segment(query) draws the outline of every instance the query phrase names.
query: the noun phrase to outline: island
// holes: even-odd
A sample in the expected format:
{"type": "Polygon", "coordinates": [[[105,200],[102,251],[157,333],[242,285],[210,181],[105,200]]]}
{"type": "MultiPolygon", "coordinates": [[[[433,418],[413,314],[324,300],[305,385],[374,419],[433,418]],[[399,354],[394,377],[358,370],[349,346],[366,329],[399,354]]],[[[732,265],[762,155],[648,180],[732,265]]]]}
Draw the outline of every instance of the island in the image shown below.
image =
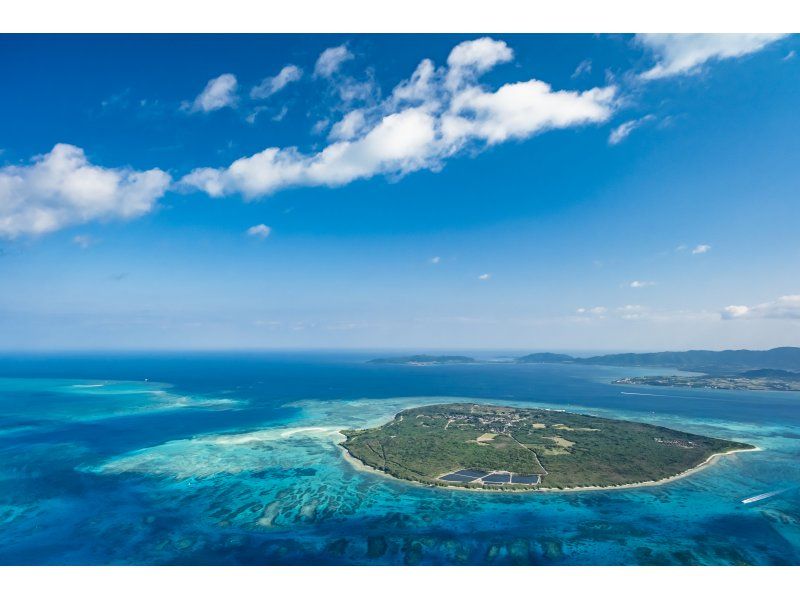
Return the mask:
{"type": "Polygon", "coordinates": [[[420,354],[410,356],[392,357],[372,359],[367,363],[374,364],[403,365],[425,366],[425,365],[461,364],[470,364],[477,363],[476,359],[464,356],[456,355],[432,355],[420,354]]]}
{"type": "Polygon", "coordinates": [[[642,423],[577,414],[564,411],[466,403],[423,406],[402,411],[386,424],[376,428],[341,431],[346,438],[341,444],[347,457],[359,464],[400,479],[429,485],[480,490],[543,490],[598,489],[659,483],[683,475],[713,461],[719,455],[756,448],[748,444],[698,435],[642,423]]]}
{"type": "Polygon", "coordinates": [[[773,369],[793,372],[800,371],[800,347],[779,347],[767,350],[728,350],[716,351],[704,350],[670,351],[650,353],[624,353],[600,355],[589,357],[574,357],[569,355],[553,353],[534,353],[516,358],[517,363],[564,363],[584,365],[596,365],[630,367],[650,367],[671,368],[679,370],[721,375],[730,375],[756,369],[773,369]]]}
{"type": "Polygon", "coordinates": [[[615,380],[614,384],[683,387],[690,388],[705,388],[729,390],[786,391],[800,391],[800,373],[782,370],[766,369],[752,370],[732,375],[674,376],[653,376],[627,377],[615,380]]]}

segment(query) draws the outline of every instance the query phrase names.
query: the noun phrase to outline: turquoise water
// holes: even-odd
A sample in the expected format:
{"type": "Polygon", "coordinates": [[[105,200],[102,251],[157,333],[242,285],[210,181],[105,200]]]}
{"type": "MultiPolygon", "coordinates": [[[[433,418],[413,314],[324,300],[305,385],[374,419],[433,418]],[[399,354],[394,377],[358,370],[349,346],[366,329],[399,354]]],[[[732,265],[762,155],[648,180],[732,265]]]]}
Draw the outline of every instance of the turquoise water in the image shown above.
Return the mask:
{"type": "Polygon", "coordinates": [[[0,370],[0,564],[800,564],[800,394],[624,387],[608,384],[616,377],[645,371],[584,366],[491,364],[420,367],[366,365],[367,354],[207,355],[2,357],[0,370]],[[408,406],[462,399],[553,408],[643,421],[753,443],[763,450],[729,456],[691,476],[664,485],[628,490],[564,493],[481,493],[424,488],[355,469],[341,457],[338,429],[379,424],[408,406]],[[775,491],[782,492],[747,505],[745,498],[775,491]]]}

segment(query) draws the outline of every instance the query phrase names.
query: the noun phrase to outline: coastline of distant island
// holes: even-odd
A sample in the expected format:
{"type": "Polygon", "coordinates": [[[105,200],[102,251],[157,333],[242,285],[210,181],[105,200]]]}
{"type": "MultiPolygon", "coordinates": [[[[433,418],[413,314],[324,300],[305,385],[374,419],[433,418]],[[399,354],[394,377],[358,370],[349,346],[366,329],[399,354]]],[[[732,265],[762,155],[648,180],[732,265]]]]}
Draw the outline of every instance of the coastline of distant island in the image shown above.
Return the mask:
{"type": "Polygon", "coordinates": [[[693,434],[653,425],[551,410],[463,403],[408,408],[380,427],[362,430],[342,430],[345,440],[340,443],[346,460],[357,468],[375,472],[397,479],[445,488],[487,491],[554,491],[607,490],[660,484],[687,476],[727,454],[758,449],[748,444],[693,434]]]}
{"type": "Polygon", "coordinates": [[[374,364],[401,365],[423,366],[428,365],[461,364],[469,364],[480,363],[477,359],[469,357],[457,355],[433,355],[419,354],[417,355],[381,358],[372,359],[367,363],[374,364]]]}
{"type": "MultiPolygon", "coordinates": [[[[630,376],[614,380],[614,384],[745,390],[800,391],[800,347],[780,347],[768,350],[733,350],[715,351],[697,350],[648,353],[626,353],[602,355],[589,357],[576,357],[566,354],[547,352],[533,353],[503,361],[502,363],[598,365],[622,367],[668,368],[701,374],[694,376],[661,375],[657,376],[630,376]]],[[[496,363],[461,355],[423,355],[416,355],[373,359],[367,363],[394,365],[446,365],[496,363]]]]}

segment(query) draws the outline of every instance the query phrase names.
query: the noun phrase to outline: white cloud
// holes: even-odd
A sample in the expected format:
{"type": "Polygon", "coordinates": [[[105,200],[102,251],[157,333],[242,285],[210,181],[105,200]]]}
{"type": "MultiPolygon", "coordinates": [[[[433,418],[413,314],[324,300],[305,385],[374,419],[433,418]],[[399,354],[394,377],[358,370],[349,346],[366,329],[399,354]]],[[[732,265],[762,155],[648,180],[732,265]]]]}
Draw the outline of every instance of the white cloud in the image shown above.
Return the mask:
{"type": "Polygon", "coordinates": [[[470,137],[484,140],[491,145],[513,139],[521,139],[546,130],[607,121],[612,112],[612,104],[616,91],[614,87],[596,88],[584,92],[564,91],[553,91],[549,84],[536,80],[504,85],[494,92],[485,91],[477,87],[471,87],[457,94],[451,101],[450,109],[442,118],[443,135],[453,144],[470,137]]]}
{"type": "Polygon", "coordinates": [[[268,226],[262,223],[262,224],[255,225],[248,228],[246,232],[247,235],[257,237],[263,239],[267,238],[271,233],[271,227],[268,226]]]}
{"type": "Polygon", "coordinates": [[[783,57],[782,61],[789,61],[795,58],[796,54],[795,50],[791,50],[783,57]]]}
{"type": "Polygon", "coordinates": [[[406,103],[417,105],[433,101],[438,94],[444,69],[437,70],[433,62],[429,59],[423,59],[416,68],[409,79],[402,82],[395,87],[389,100],[389,105],[394,108],[399,104],[406,103]]]}
{"type": "Polygon", "coordinates": [[[226,73],[209,81],[203,90],[190,105],[185,103],[184,108],[192,112],[209,112],[221,109],[227,106],[235,106],[237,99],[236,93],[237,85],[236,77],[232,74],[226,73]]]}
{"type": "Polygon", "coordinates": [[[349,51],[345,45],[328,48],[322,52],[315,63],[314,74],[317,77],[329,78],[338,70],[343,63],[354,58],[354,55],[349,51]]]}
{"type": "MultiPolygon", "coordinates": [[[[240,158],[226,168],[199,168],[180,181],[185,189],[198,188],[214,196],[239,193],[248,198],[267,195],[289,186],[338,186],[379,175],[399,176],[422,169],[439,170],[449,157],[469,148],[476,150],[512,139],[524,139],[550,129],[565,128],[606,121],[614,111],[616,87],[595,88],[585,91],[555,91],[545,82],[534,80],[504,85],[495,91],[484,88],[473,79],[492,66],[514,56],[504,43],[484,38],[456,46],[450,54],[447,68],[436,69],[431,60],[423,60],[409,80],[400,83],[386,101],[368,110],[352,110],[332,128],[329,145],[316,153],[306,154],[293,147],[270,147],[252,156],[240,158]],[[457,86],[451,87],[453,69],[459,70],[457,86]]],[[[325,122],[314,129],[321,132],[325,122]]]]}
{"type": "Polygon", "coordinates": [[[611,145],[616,145],[629,136],[631,132],[645,123],[653,119],[654,115],[647,115],[641,118],[627,121],[614,128],[609,135],[608,142],[611,145]]]}
{"type": "Polygon", "coordinates": [[[431,264],[439,264],[441,261],[441,257],[439,256],[435,256],[429,259],[431,264]]]}
{"type": "Polygon", "coordinates": [[[29,165],[0,167],[0,236],[13,237],[24,234],[38,234],[50,232],[72,225],[97,220],[134,218],[151,211],[156,202],[166,191],[170,183],[170,176],[159,168],[140,172],[129,168],[106,168],[89,163],[82,148],[67,144],[57,144],[49,153],[34,157],[29,165]]]}
{"type": "Polygon", "coordinates": [[[608,311],[606,307],[602,306],[594,306],[596,307],[586,308],[581,307],[576,310],[576,313],[583,315],[591,315],[598,316],[602,317],[608,311]]]}
{"type": "Polygon", "coordinates": [[[485,273],[478,276],[478,278],[479,280],[484,281],[488,280],[491,278],[491,274],[489,273],[485,273]]]}
{"type": "Polygon", "coordinates": [[[778,298],[777,300],[752,306],[740,305],[733,305],[725,307],[721,314],[722,318],[727,320],[738,319],[783,319],[800,320],[800,295],[786,295],[778,298]]]}
{"type": "Polygon", "coordinates": [[[357,137],[363,130],[366,124],[366,121],[363,110],[354,110],[346,114],[341,120],[334,124],[327,138],[334,141],[343,140],[350,140],[357,137]]]}
{"type": "Polygon", "coordinates": [[[693,248],[691,253],[694,254],[702,254],[706,253],[711,250],[711,245],[707,244],[700,244],[693,248]]]}
{"type": "Polygon", "coordinates": [[[655,282],[649,281],[644,281],[634,280],[628,285],[632,288],[642,288],[652,286],[656,285],[655,284],[655,282]]]}
{"type": "Polygon", "coordinates": [[[250,97],[254,99],[265,99],[273,95],[284,88],[288,85],[301,79],[303,72],[299,67],[289,64],[282,68],[280,72],[274,77],[268,77],[262,80],[260,84],[252,88],[250,92],[250,97]]]}
{"type": "Polygon", "coordinates": [[[735,33],[713,34],[664,34],[650,33],[637,35],[636,40],[656,56],[656,65],[639,76],[643,79],[648,80],[658,79],[678,75],[694,74],[708,61],[739,57],[759,51],[769,44],[785,36],[785,34],[749,34],[735,33]]]}
{"type": "Polygon", "coordinates": [[[466,80],[473,79],[491,69],[498,64],[507,62],[513,59],[513,52],[505,42],[492,39],[488,37],[484,37],[474,40],[463,42],[454,47],[447,58],[448,70],[445,84],[451,89],[456,89],[466,80]]]}

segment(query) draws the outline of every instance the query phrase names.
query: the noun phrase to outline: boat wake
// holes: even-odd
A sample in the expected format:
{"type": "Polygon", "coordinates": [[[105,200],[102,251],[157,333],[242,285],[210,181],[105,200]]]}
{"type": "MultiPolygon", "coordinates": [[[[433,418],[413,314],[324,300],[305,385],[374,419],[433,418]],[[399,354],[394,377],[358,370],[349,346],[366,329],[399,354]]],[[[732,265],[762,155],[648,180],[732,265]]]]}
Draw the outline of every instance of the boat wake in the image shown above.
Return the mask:
{"type": "Polygon", "coordinates": [[[783,493],[787,491],[787,489],[782,489],[774,491],[761,494],[746,498],[741,501],[742,504],[749,504],[761,501],[775,496],[783,493]]]}

